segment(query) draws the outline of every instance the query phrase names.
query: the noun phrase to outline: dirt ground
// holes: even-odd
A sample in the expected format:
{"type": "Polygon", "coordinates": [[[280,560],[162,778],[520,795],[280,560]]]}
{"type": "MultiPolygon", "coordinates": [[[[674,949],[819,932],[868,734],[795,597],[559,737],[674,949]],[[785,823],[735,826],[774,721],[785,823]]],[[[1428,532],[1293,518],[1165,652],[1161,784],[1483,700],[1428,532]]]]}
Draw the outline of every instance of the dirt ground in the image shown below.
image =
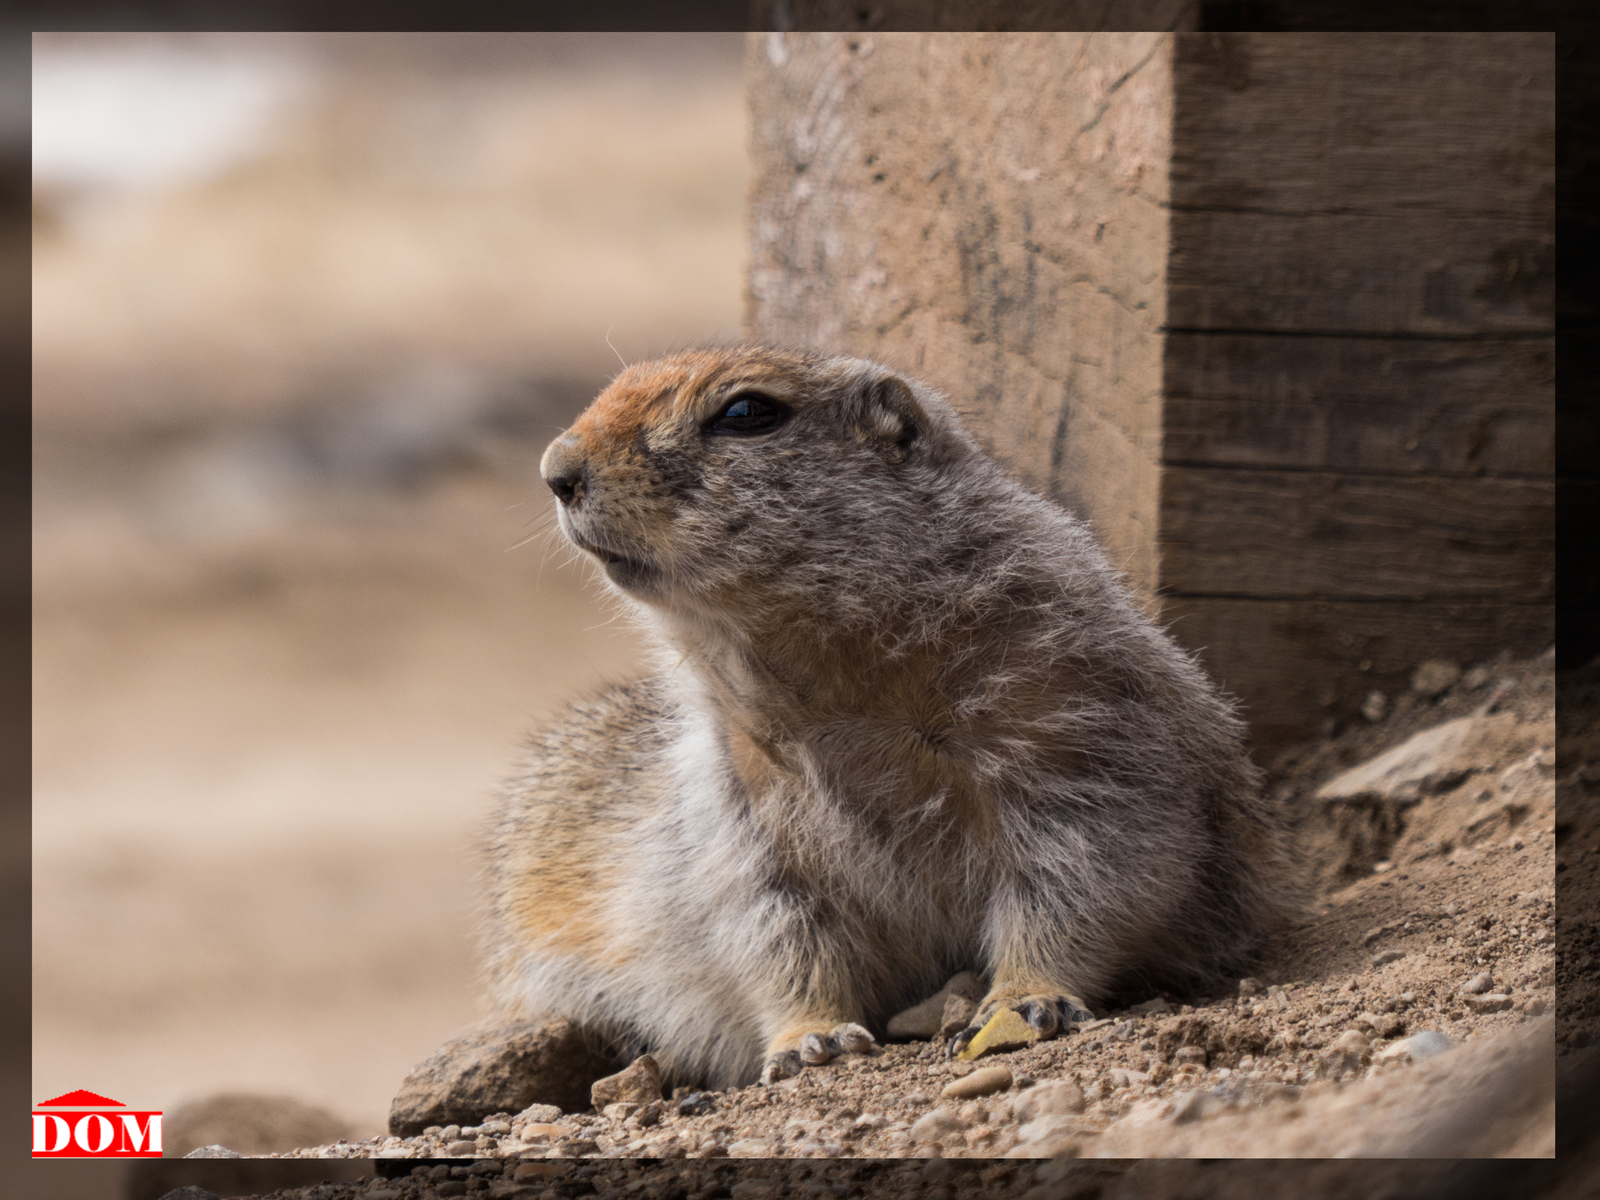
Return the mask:
{"type": "MultiPolygon", "coordinates": [[[[449,1159],[888,1157],[1146,1157],[1551,1156],[1554,1152],[1555,847],[1554,660],[1548,654],[1533,660],[1477,663],[1435,696],[1414,691],[1388,700],[1379,719],[1288,751],[1271,767],[1268,784],[1296,825],[1314,890],[1304,923],[1257,973],[1224,996],[1154,996],[1132,1008],[1108,1012],[1063,1038],[967,1063],[947,1061],[940,1040],[895,1043],[815,1069],[777,1086],[677,1095],[654,1112],[500,1114],[473,1128],[445,1128],[412,1139],[378,1138],[297,1151],[296,1156],[382,1157],[391,1196],[458,1195],[458,1185],[495,1194],[560,1195],[543,1187],[569,1178],[552,1162],[405,1165],[406,1158],[449,1159]],[[1465,746],[1428,764],[1417,785],[1385,805],[1369,791],[1336,800],[1323,788],[1342,773],[1427,731],[1464,718],[1478,722],[1465,746]],[[950,1099],[944,1089],[999,1066],[991,1091],[950,1099]]],[[[326,1189],[273,1195],[355,1195],[326,1189]]],[[[969,1181],[993,1184],[1012,1176],[976,1175],[969,1181]]],[[[616,1177],[635,1192],[650,1179],[616,1177]]]]}

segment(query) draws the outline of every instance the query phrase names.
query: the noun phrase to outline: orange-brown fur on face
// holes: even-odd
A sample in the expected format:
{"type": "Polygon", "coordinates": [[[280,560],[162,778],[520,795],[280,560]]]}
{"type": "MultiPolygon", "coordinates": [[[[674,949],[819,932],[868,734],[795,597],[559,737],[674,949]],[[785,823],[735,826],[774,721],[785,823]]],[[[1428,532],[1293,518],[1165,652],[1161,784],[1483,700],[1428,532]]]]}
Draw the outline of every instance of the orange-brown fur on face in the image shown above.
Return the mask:
{"type": "Polygon", "coordinates": [[[627,369],[547,452],[541,469],[558,496],[562,532],[602,562],[607,578],[663,645],[655,677],[598,699],[542,740],[500,814],[490,855],[492,965],[505,1002],[573,1018],[631,1052],[650,1050],[670,1078],[725,1084],[751,1081],[778,1050],[816,1062],[865,1042],[864,1032],[962,967],[994,976],[988,1007],[1014,1000],[1043,1028],[1116,991],[1212,982],[1246,965],[1289,906],[1283,836],[1241,746],[1241,723],[1191,660],[1141,615],[1077,519],[1008,479],[972,442],[946,400],[922,384],[860,360],[745,348],[691,353],[627,369]],[[728,434],[718,415],[742,393],[783,414],[756,432],[728,434]]]}

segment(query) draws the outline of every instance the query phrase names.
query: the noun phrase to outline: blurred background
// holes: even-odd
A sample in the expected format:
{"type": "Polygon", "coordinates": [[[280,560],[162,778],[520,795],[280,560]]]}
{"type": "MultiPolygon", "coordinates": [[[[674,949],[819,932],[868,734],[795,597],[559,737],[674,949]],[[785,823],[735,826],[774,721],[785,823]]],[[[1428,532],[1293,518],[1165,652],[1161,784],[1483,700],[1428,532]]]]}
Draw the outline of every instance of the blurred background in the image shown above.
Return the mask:
{"type": "Polygon", "coordinates": [[[84,1087],[136,1106],[169,1109],[219,1090],[290,1094],[375,1133],[406,1070],[480,1015],[473,940],[474,836],[523,732],[587,690],[632,670],[640,642],[549,532],[550,500],[535,471],[541,450],[620,366],[682,343],[739,336],[747,162],[740,34],[646,35],[35,35],[33,42],[33,1100],[84,1087]]]}

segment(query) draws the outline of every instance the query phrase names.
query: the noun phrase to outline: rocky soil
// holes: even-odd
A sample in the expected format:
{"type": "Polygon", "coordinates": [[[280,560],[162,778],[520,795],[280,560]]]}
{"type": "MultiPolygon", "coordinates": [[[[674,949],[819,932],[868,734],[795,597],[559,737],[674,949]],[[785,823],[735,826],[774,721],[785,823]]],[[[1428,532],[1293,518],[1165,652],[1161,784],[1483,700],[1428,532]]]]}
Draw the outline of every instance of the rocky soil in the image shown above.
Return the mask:
{"type": "MultiPolygon", "coordinates": [[[[1550,653],[1529,661],[1423,665],[1406,695],[1368,699],[1365,724],[1286,752],[1269,770],[1268,784],[1298,830],[1313,897],[1300,927],[1255,974],[1220,996],[1155,996],[1074,1027],[1070,1035],[961,1062],[946,1060],[940,1036],[892,1042],[769,1087],[649,1094],[647,1062],[633,1065],[629,1080],[599,1083],[600,1107],[568,1112],[543,1104],[399,1137],[347,1141],[292,1151],[286,1157],[372,1158],[383,1178],[271,1193],[276,1197],[564,1196],[570,1194],[708,1195],[853,1194],[845,1174],[779,1173],[732,1163],[595,1163],[581,1169],[560,1159],[999,1158],[1549,1156],[1554,1153],[1557,818],[1554,659],[1550,653]]],[[[893,1166],[874,1185],[949,1196],[966,1189],[1037,1196],[1118,1192],[1105,1168],[921,1163],[893,1166]]],[[[1598,825],[1563,809],[1561,869],[1594,884],[1598,825]]],[[[1592,1008],[1593,926],[1583,925],[1584,949],[1560,966],[1562,985],[1592,1008]]],[[[1564,757],[1560,787],[1585,800],[1597,760],[1564,757]]],[[[1586,1046],[1588,1034],[1564,1012],[1558,1040],[1564,1052],[1586,1046]]],[[[1562,739],[1592,737],[1597,728],[1572,717],[1562,739]]]]}

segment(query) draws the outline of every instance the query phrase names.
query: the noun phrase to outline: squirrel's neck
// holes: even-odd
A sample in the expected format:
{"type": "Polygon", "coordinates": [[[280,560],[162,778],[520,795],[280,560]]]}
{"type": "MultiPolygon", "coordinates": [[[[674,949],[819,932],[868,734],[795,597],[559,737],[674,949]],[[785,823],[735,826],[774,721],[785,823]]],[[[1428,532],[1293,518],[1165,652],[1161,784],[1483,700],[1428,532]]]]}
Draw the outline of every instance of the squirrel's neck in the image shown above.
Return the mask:
{"type": "MultiPolygon", "coordinates": [[[[996,554],[976,573],[970,560],[953,573],[983,580],[983,591],[931,586],[899,607],[887,602],[875,622],[784,619],[780,611],[751,607],[772,619],[730,621],[713,615],[667,614],[658,625],[725,735],[733,768],[749,792],[756,795],[784,782],[823,779],[841,793],[892,807],[921,806],[933,795],[976,796],[995,744],[1003,742],[1026,758],[1018,733],[1046,718],[1062,694],[1060,587],[1040,563],[996,554]]],[[[1041,743],[1041,755],[1060,752],[1041,743]]]]}

